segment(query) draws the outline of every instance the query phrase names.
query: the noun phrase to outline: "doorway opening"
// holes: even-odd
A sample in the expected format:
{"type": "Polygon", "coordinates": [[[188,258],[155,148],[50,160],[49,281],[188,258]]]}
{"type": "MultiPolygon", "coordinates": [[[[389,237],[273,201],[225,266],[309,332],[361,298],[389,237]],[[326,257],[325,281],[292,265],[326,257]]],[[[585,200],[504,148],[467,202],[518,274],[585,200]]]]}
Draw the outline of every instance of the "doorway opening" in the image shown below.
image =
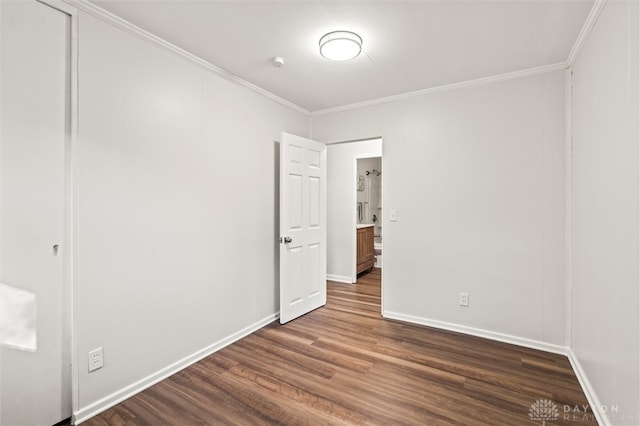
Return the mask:
{"type": "MultiPolygon", "coordinates": [[[[382,236],[384,203],[383,198],[383,168],[382,137],[327,144],[327,280],[354,285],[358,279],[358,263],[358,236],[359,228],[369,228],[369,254],[367,270],[376,271],[381,275],[381,290],[384,286],[383,271],[376,267],[375,242],[377,241],[379,249],[378,267],[382,267],[382,236]],[[364,167],[358,170],[358,164],[361,160],[364,167]],[[359,185],[363,190],[358,191],[359,185]],[[366,161],[371,161],[370,166],[366,161]]],[[[381,313],[384,306],[382,298],[381,303],[381,313]]]]}

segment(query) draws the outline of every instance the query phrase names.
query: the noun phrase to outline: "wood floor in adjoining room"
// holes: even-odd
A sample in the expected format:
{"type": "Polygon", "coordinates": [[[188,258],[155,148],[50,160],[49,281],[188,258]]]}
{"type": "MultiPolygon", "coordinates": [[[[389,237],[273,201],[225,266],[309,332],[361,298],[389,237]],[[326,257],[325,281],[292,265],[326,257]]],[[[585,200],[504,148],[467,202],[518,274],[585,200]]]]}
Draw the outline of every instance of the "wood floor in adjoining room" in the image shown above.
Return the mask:
{"type": "Polygon", "coordinates": [[[588,404],[566,357],[465,335],[384,319],[380,315],[380,269],[375,269],[352,284],[328,282],[328,300],[326,306],[284,325],[273,323],[89,420],[85,425],[211,425],[226,424],[249,425],[271,424],[294,425],[298,424],[443,425],[525,425],[542,424],[542,418],[536,420],[529,417],[533,403],[545,399],[557,409],[557,419],[553,411],[539,412],[552,425],[583,425],[595,421],[590,412],[565,414],[564,405],[573,408],[588,404]]]}

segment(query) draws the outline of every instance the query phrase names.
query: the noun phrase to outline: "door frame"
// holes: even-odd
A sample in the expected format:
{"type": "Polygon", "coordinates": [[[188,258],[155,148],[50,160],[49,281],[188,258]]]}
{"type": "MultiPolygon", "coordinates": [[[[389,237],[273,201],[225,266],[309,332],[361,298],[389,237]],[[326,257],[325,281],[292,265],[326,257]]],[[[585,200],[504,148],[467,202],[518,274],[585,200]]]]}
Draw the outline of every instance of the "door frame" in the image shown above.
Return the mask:
{"type": "MultiPolygon", "coordinates": [[[[346,144],[369,141],[380,140],[380,153],[374,152],[355,154],[352,164],[350,202],[352,207],[351,224],[352,233],[350,253],[351,253],[352,271],[350,279],[352,284],[357,281],[357,245],[356,241],[357,235],[357,231],[356,227],[357,221],[357,212],[355,208],[357,204],[357,160],[363,158],[381,158],[382,169],[384,172],[384,135],[376,135],[378,136],[365,137],[356,139],[342,140],[334,142],[326,142],[327,147],[338,145],[346,144]]],[[[384,267],[381,274],[381,317],[384,312],[384,267]]],[[[381,192],[381,206],[382,208],[380,220],[384,222],[384,213],[385,209],[384,198],[384,183],[381,192]]],[[[340,282],[349,282],[340,280],[340,282]]]]}
{"type": "Polygon", "coordinates": [[[77,217],[78,195],[78,123],[79,117],[78,102],[78,42],[79,14],[78,9],[61,0],[34,0],[69,16],[69,66],[68,87],[69,102],[68,107],[69,119],[65,153],[64,176],[64,182],[65,192],[64,196],[63,255],[63,318],[65,341],[67,346],[70,366],[69,371],[69,386],[68,390],[71,394],[71,420],[75,424],[75,416],[79,409],[79,358],[77,336],[77,262],[78,254],[77,249],[78,221],[77,217]]]}

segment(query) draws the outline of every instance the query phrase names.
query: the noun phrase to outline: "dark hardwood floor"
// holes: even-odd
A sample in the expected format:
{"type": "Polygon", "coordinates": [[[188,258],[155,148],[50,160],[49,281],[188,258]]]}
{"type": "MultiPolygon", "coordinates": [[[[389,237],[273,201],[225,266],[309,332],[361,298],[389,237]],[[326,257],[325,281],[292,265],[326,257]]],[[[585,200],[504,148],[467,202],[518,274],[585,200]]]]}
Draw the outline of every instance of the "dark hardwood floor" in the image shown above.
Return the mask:
{"type": "Polygon", "coordinates": [[[559,416],[548,425],[582,425],[595,421],[590,412],[567,418],[562,407],[588,404],[566,357],[460,334],[384,319],[380,315],[380,272],[375,268],[371,273],[362,276],[355,285],[328,282],[328,305],[284,325],[273,323],[114,407],[87,421],[86,425],[219,425],[297,424],[446,425],[522,425],[543,424],[529,418],[530,408],[539,399],[549,400],[556,404],[559,416]]]}

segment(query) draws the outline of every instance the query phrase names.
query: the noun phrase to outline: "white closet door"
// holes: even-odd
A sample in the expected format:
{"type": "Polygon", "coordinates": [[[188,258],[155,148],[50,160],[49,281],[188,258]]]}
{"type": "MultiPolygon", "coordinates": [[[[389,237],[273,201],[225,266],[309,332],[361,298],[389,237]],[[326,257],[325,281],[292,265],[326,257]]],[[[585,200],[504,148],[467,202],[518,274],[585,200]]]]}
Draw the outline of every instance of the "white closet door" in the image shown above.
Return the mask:
{"type": "Polygon", "coordinates": [[[0,218],[0,425],[51,425],[71,416],[69,344],[63,344],[66,337],[64,323],[63,300],[65,164],[69,124],[70,16],[36,1],[0,1],[2,74],[1,81],[0,218]]]}

